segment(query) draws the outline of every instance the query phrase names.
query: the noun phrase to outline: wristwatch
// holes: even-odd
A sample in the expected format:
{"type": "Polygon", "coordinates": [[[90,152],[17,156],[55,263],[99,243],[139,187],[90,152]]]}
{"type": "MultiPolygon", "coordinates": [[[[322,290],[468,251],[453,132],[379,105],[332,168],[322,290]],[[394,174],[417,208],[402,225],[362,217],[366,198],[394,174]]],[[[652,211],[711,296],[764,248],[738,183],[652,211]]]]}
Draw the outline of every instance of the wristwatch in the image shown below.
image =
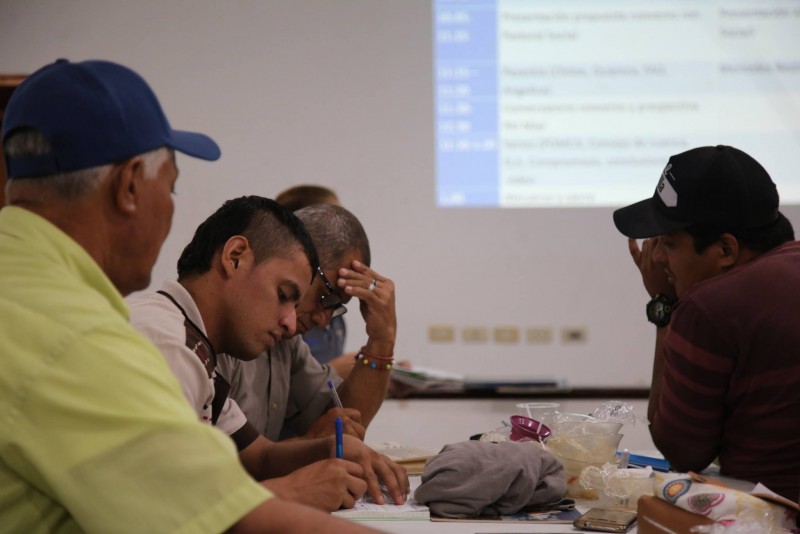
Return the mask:
{"type": "Polygon", "coordinates": [[[646,304],[646,314],[648,321],[654,324],[658,327],[664,327],[670,322],[671,314],[674,308],[676,301],[671,298],[661,294],[657,294],[646,304]]]}

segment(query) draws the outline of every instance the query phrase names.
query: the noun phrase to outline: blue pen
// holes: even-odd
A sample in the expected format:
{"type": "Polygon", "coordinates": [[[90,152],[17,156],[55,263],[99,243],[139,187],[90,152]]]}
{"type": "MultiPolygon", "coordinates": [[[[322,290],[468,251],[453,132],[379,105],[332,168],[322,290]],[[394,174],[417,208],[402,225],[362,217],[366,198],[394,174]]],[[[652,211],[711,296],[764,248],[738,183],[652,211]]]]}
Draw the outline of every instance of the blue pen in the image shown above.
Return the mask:
{"type": "Polygon", "coordinates": [[[343,458],[343,420],[338,416],[335,420],[336,451],[336,458],[343,458]]]}

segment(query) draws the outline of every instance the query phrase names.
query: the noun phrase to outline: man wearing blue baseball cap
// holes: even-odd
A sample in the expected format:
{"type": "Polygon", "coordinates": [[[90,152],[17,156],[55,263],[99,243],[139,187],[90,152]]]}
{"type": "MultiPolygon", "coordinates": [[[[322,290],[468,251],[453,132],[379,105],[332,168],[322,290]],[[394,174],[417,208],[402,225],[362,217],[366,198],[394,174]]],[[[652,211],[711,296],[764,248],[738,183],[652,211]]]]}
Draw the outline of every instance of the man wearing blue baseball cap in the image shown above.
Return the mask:
{"type": "MultiPolygon", "coordinates": [[[[172,191],[178,174],[174,151],[212,161],[221,155],[216,143],[205,135],[172,129],[150,87],[139,75],[124,66],[104,61],[71,62],[60,60],[35,72],[16,89],[5,113],[2,136],[8,174],[7,205],[0,212],[0,336],[5,344],[0,382],[0,530],[18,532],[86,531],[105,532],[240,532],[287,532],[335,530],[337,520],[315,510],[277,499],[244,472],[230,438],[196,419],[159,351],[130,327],[124,295],[149,286],[151,270],[170,227],[173,211],[172,191]]],[[[357,526],[343,523],[351,532],[357,526]]]]}
{"type": "Polygon", "coordinates": [[[681,471],[701,471],[718,458],[721,474],[762,484],[797,503],[800,492],[800,333],[797,323],[797,310],[800,297],[800,242],[794,241],[793,225],[780,213],[778,192],[767,171],[751,156],[731,146],[699,147],[671,157],[660,178],[653,197],[614,212],[615,226],[629,238],[629,249],[651,298],[646,307],[647,319],[657,327],[654,367],[648,412],[652,440],[672,466],[681,471]],[[645,238],[640,249],[636,238],[645,238]]]}

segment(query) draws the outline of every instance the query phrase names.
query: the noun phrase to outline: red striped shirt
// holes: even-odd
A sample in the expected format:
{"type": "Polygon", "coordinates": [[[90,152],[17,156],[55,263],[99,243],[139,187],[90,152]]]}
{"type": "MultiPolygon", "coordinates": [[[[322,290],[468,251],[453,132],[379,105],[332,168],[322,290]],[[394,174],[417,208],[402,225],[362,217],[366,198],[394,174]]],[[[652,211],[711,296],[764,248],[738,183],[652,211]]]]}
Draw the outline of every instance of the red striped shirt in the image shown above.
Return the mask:
{"type": "Polygon", "coordinates": [[[697,284],[688,291],[675,310],[664,340],[665,368],[657,413],[651,429],[655,441],[669,451],[689,446],[693,458],[702,458],[698,465],[674,466],[681,471],[702,470],[718,456],[722,474],[761,483],[795,502],[800,499],[800,242],[791,242],[775,249],[729,272],[697,284]]]}

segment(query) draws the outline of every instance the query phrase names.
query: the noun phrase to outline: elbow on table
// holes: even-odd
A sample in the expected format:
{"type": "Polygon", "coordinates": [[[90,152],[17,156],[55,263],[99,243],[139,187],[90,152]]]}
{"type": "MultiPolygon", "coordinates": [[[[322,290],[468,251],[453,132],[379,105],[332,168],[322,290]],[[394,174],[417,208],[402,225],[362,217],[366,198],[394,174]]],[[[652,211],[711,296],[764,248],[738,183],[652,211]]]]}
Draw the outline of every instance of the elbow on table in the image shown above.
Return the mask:
{"type": "Polygon", "coordinates": [[[686,472],[691,471],[700,472],[707,468],[718,456],[718,447],[714,444],[704,444],[678,433],[661,433],[651,424],[650,430],[653,441],[656,447],[670,464],[671,468],[679,472],[686,472]]]}

